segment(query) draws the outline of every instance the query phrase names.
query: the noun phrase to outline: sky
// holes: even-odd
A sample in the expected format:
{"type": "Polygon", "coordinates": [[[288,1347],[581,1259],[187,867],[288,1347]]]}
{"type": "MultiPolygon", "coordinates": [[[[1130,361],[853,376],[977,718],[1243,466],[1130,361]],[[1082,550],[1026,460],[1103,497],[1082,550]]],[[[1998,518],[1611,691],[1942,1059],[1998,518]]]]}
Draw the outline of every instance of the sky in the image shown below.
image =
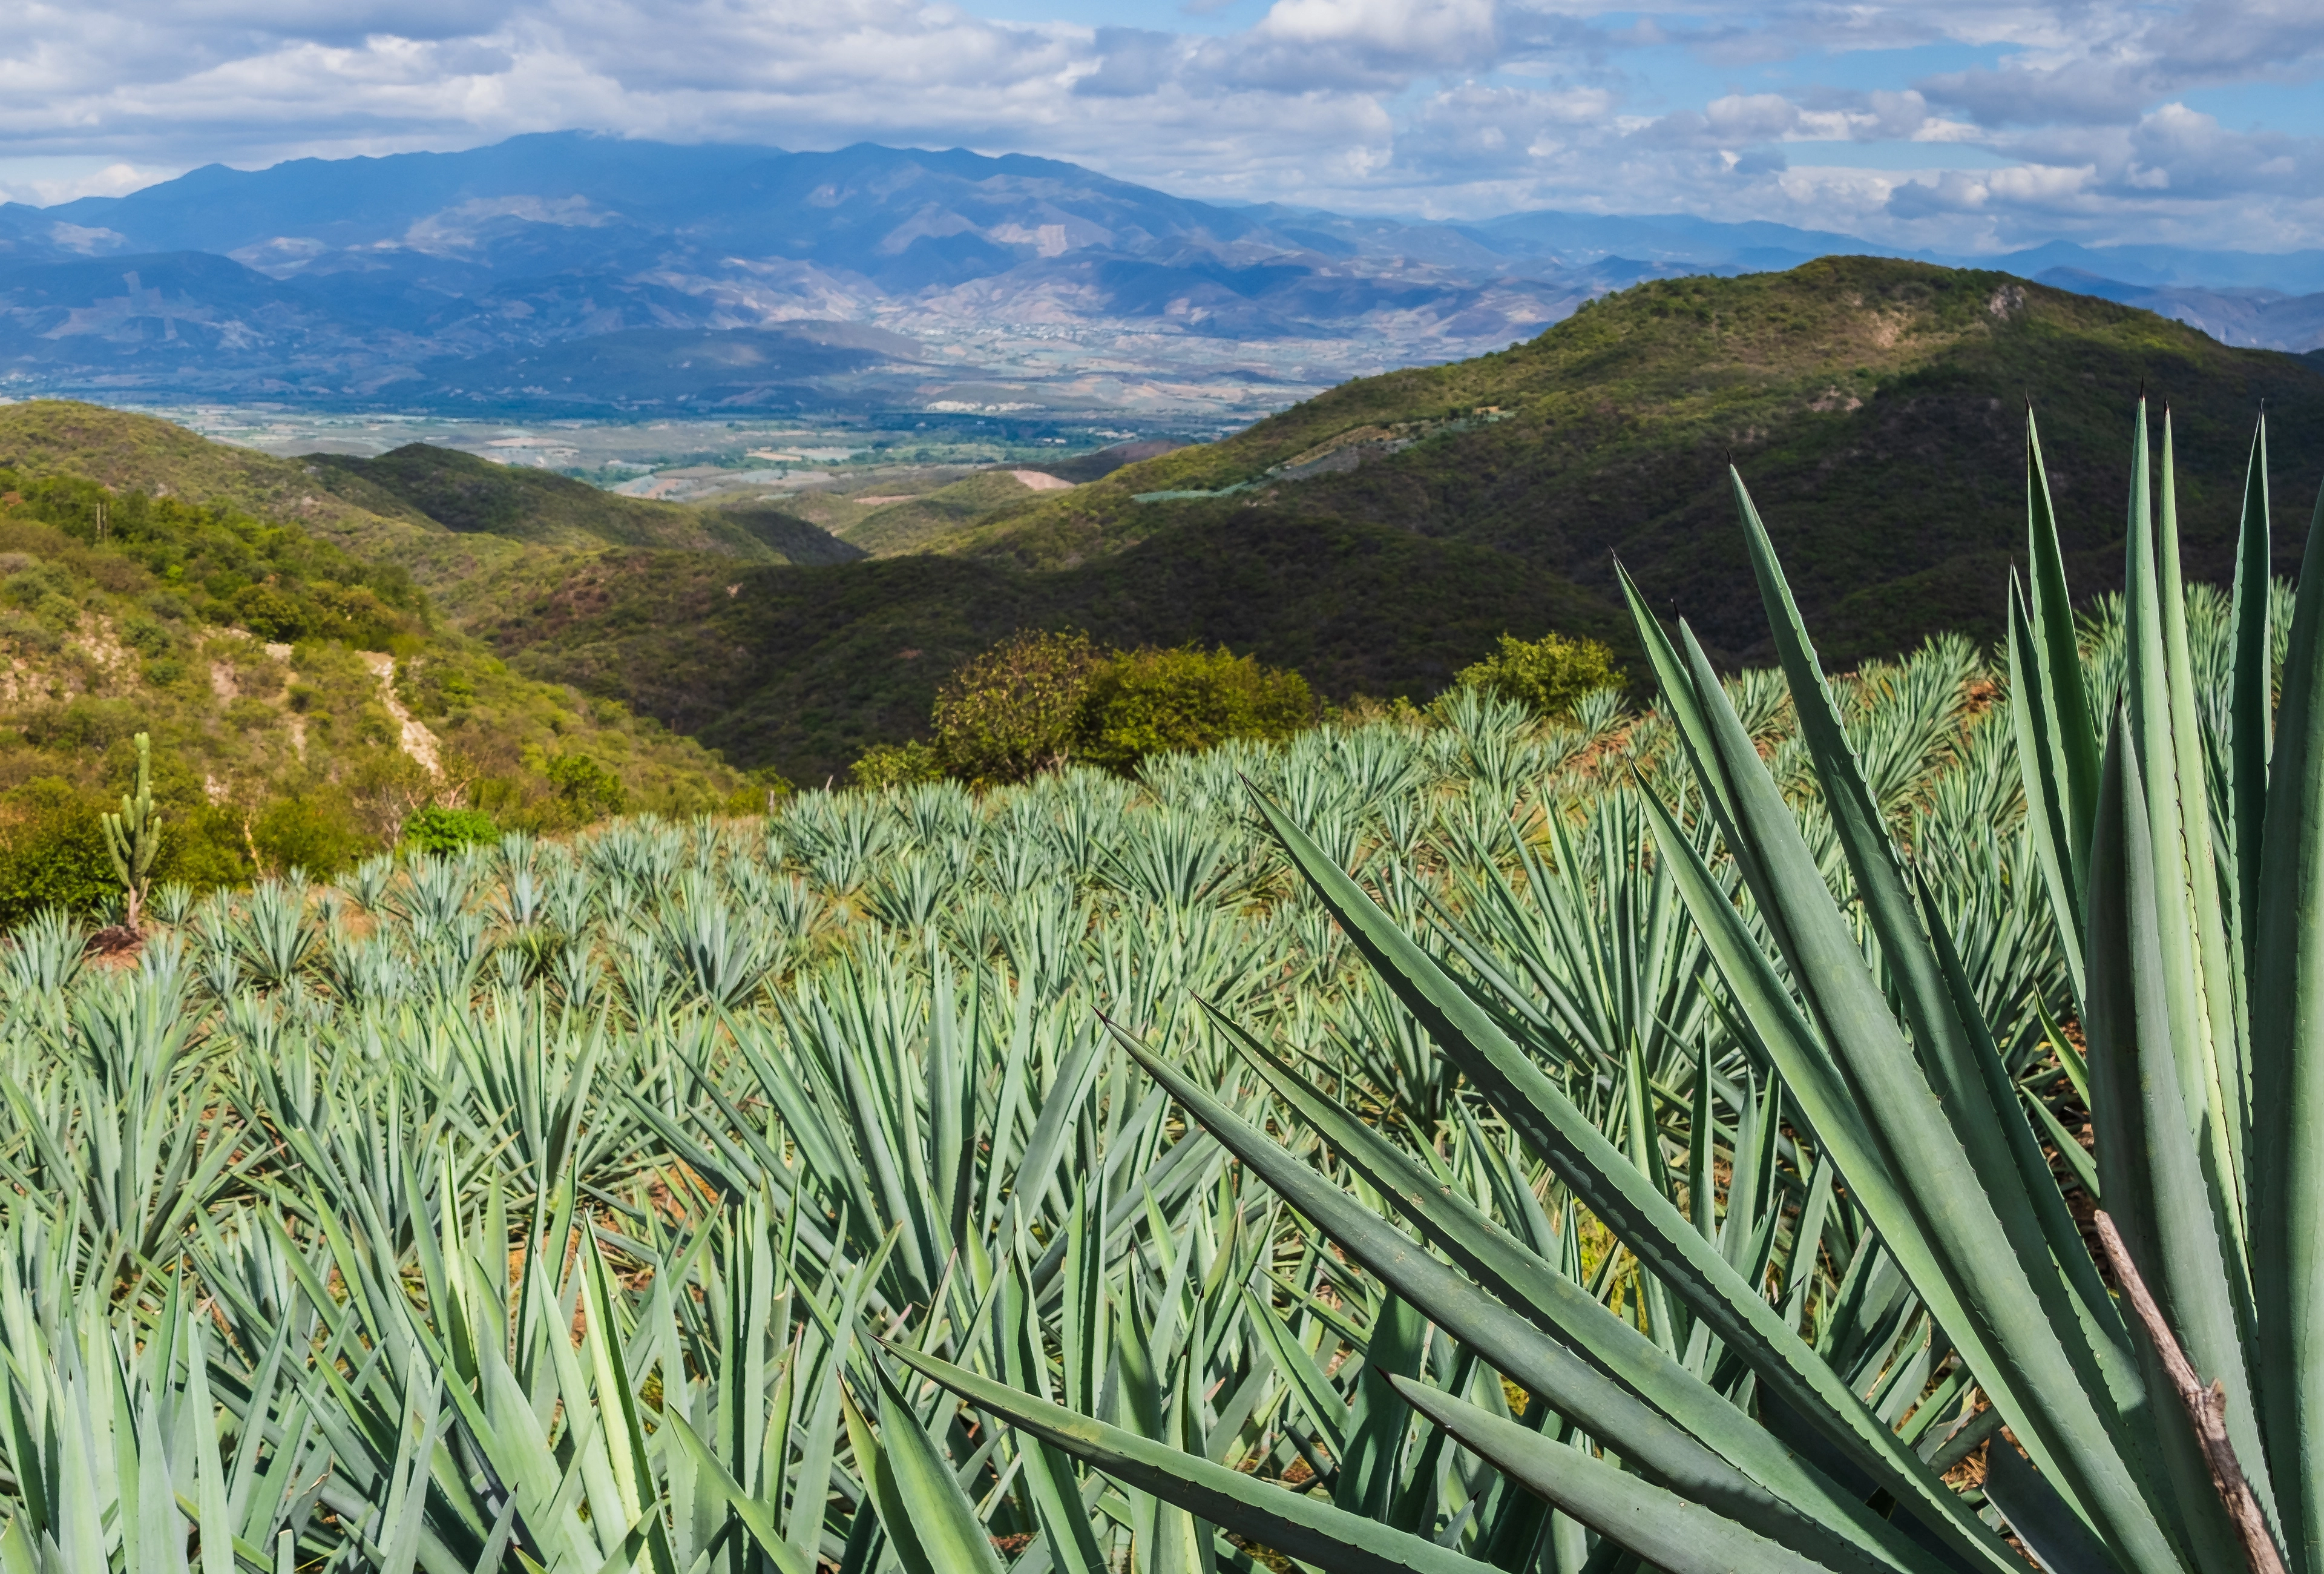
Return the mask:
{"type": "Polygon", "coordinates": [[[1618,12],[1554,0],[14,0],[0,49],[0,194],[37,204],[126,191],[210,162],[254,169],[285,158],[466,148],[526,131],[578,128],[669,141],[744,141],[807,150],[862,141],[1037,153],[1211,201],[1282,201],[1358,213],[1464,219],[1535,208],[1769,220],[1965,254],[2060,239],[2282,251],[2324,245],[2324,0],[2201,0],[2147,5],[2104,0],[1780,0],[1618,12]]]}

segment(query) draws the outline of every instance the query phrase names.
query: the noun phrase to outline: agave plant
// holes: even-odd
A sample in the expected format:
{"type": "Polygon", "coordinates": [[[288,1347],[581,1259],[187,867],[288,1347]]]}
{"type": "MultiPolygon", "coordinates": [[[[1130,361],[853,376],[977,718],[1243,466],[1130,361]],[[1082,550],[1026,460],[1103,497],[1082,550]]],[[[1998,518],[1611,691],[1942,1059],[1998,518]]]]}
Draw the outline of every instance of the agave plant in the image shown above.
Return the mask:
{"type": "MultiPolygon", "coordinates": [[[[682,1571],[1157,1569],[1362,1558],[1613,1573],[1622,1548],[1465,1440],[1480,1427],[1616,1495],[1717,1477],[1711,1504],[1778,1517],[1868,1487],[1824,1461],[1826,1485],[1703,1417],[1777,1413],[1738,1332],[1692,1308],[1666,1264],[1622,1243],[1551,1165],[1536,1130],[1479,1100],[1437,1018],[1367,967],[1347,892],[1305,877],[1325,862],[1357,873],[1482,1019],[1499,1027],[1653,1199],[1825,1364],[1924,1469],[1940,1474],[1997,1424],[1946,1320],[1907,1278],[1749,1018],[1727,996],[1635,770],[1713,858],[1720,828],[1683,771],[1680,729],[1599,696],[1572,727],[1545,728],[1487,704],[1150,763],[1139,783],[1079,771],[991,792],[803,793],[761,823],[626,821],[582,838],[371,862],[318,899],[299,882],[175,898],[134,970],[83,963],[80,925],[51,915],[0,943],[0,1569],[682,1571]],[[1752,1485],[1665,1428],[1629,1443],[1642,1405],[1479,1310],[1440,1315],[1387,1215],[1398,1188],[1507,1231],[1517,1273],[1609,1363],[1649,1360],[1661,1398],[1778,1486],[1752,1485]],[[1315,834],[1292,860],[1246,794],[1249,780],[1315,834]],[[1004,1393],[1054,1430],[1043,1441],[998,1424],[1004,1393]],[[940,1362],[988,1404],[927,1381],[940,1362]],[[1167,1087],[1139,1069],[1171,1044],[1167,1087]]],[[[1988,675],[1949,644],[1914,653],[1845,690],[1843,726],[1881,764],[1880,808],[1958,921],[1969,991],[2004,1017],[2013,1097],[2054,1121],[2083,1106],[2047,1049],[2066,990],[2032,851],[1993,824],[2018,793],[1970,697],[1988,675]]],[[[1756,744],[1805,762],[1779,677],[1741,674],[1730,688],[1756,744]]],[[[2200,683],[2232,669],[2225,616],[2190,621],[2200,683]]],[[[1821,802],[1794,791],[1823,876],[1846,866],[1821,802]]]]}
{"type": "MultiPolygon", "coordinates": [[[[2255,443],[2235,597],[2232,732],[2207,736],[2194,693],[2166,428],[2157,508],[2141,410],[2129,523],[2124,694],[2094,706],[2086,694],[2037,442],[2028,438],[2034,597],[2012,608],[2015,726],[2029,816],[2067,949],[2089,1056],[2057,1040],[2097,1128],[2096,1180],[2156,1319],[2126,1317],[2091,1257],[1928,881],[1895,844],[1893,789],[1869,774],[1738,476],[1735,490],[1824,823],[1845,864],[1842,904],[1784,794],[1690,631],[1671,639],[1631,592],[1639,633],[1741,898],[1666,804],[1646,798],[1663,861],[1783,1102],[1808,1188],[1794,1241],[1840,1183],[1869,1226],[1837,1309],[1885,1265],[1918,1301],[1925,1342],[1853,1373],[1774,1291],[1748,1196],[1685,1212],[1657,1180],[1655,1143],[1622,1145],[1509,1033],[1497,1012],[1272,804],[1261,810],[1318,897],[1499,1121],[1627,1248],[1659,1294],[1642,1329],[1591,1297],[1508,1208],[1487,1209],[1249,1033],[1233,1034],[1245,1060],[1361,1180],[1353,1195],[1153,1049],[1125,1036],[1124,1046],[1205,1129],[1407,1305],[1582,1435],[1509,1418],[1412,1369],[1381,1375],[1416,1414],[1628,1554],[1665,1569],[2017,1568],[2015,1554],[1941,1472],[1955,1450],[1915,1443],[1972,1384],[2017,1446],[1987,1445],[1986,1498],[2048,1566],[2142,1570],[2314,1565],[2324,1460],[2310,1440],[2324,1389],[2324,1352],[2310,1347],[2324,1227],[2324,1054],[2304,1005],[2324,927],[2310,892],[2324,846],[2324,501],[2320,501],[2276,706],[2273,706],[2264,437],[2255,443]],[[2213,1390],[2182,1408],[2167,1370],[2181,1362],[2213,1390]],[[2218,1478],[2230,1452],[2250,1490],[2218,1478]]],[[[1354,1524],[1228,1490],[1211,1473],[955,1365],[912,1356],[911,1365],[967,1400],[1123,1480],[1327,1568],[1432,1568],[1437,1543],[1374,1518],[1354,1524]]],[[[1692,1120],[1712,1114],[1707,1056],[1692,1120]]]]}

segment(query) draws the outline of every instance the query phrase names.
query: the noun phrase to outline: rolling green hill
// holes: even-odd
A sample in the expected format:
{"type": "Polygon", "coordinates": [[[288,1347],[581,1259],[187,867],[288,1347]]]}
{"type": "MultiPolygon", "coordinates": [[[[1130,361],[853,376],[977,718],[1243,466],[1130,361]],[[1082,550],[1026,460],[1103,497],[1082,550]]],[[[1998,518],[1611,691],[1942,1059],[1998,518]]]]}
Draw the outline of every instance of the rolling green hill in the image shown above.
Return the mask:
{"type": "Polygon", "coordinates": [[[801,782],[840,773],[865,745],[922,733],[938,681],[961,660],[1022,626],[1078,626],[1119,644],[1221,643],[1302,671],[1324,696],[1432,694],[1510,628],[1531,634],[1554,626],[1627,643],[1623,621],[1608,603],[1548,571],[1490,551],[1390,529],[1260,509],[1156,535],[1124,551],[1066,569],[1023,571],[998,563],[922,554],[825,568],[737,567],[696,553],[604,554],[529,601],[507,597],[503,613],[472,626],[518,669],[622,700],[675,730],[699,736],[741,765],[771,764],[801,782]]]}
{"type": "Polygon", "coordinates": [[[316,453],[302,461],[323,486],[346,500],[382,514],[409,514],[461,534],[483,534],[567,549],[637,546],[724,552],[748,560],[814,563],[844,561],[862,555],[807,522],[763,505],[740,509],[703,508],[620,495],[554,473],[495,463],[468,453],[414,442],[372,458],[316,453]]]}
{"type": "Polygon", "coordinates": [[[992,514],[1040,495],[1003,468],[978,472],[925,494],[880,506],[844,529],[843,541],[871,555],[887,557],[925,551],[992,514]]]}
{"type": "MultiPolygon", "coordinates": [[[[1738,465],[1777,540],[1821,649],[1840,662],[1893,651],[1941,627],[1996,634],[2006,562],[2022,550],[2024,405],[2037,408],[2075,585],[2101,590],[2118,572],[2123,507],[2118,462],[2132,402],[2142,385],[2173,407],[2190,570],[2216,578],[2227,570],[2252,421],[2264,403],[2270,412],[2278,518],[2304,518],[2324,465],[2324,377],[2316,359],[2229,347],[2153,314],[1997,274],[1868,258],[1829,258],[1784,273],[1655,282],[1604,299],[1523,346],[1470,361],[1351,382],[1223,440],[1133,464],[1092,484],[996,513],[933,546],[1028,569],[1082,563],[1185,528],[1219,528],[1253,508],[1385,525],[1505,553],[1609,593],[1618,555],[1659,606],[1688,616],[1720,657],[1760,658],[1764,631],[1750,597],[1724,463],[1738,465]]],[[[2280,569],[2295,567],[2298,534],[2279,530],[2280,569]]]]}

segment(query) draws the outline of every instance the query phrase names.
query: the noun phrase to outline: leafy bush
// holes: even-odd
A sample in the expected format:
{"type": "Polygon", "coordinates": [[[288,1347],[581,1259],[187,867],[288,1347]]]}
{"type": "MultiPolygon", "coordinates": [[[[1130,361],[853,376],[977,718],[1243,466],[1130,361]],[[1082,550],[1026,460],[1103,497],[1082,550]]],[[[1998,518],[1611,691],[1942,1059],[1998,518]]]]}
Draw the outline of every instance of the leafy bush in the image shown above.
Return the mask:
{"type": "Polygon", "coordinates": [[[791,796],[797,790],[793,782],[771,767],[761,767],[744,773],[743,783],[724,797],[724,807],[728,814],[737,816],[771,814],[779,801],[791,796]]]}
{"type": "Polygon", "coordinates": [[[1088,684],[1105,657],[1084,634],[1028,631],[1018,634],[964,663],[940,690],[933,717],[935,753],[946,772],[977,784],[1020,782],[1061,764],[1071,754],[1088,684]]]}
{"type": "Polygon", "coordinates": [[[497,842],[501,833],[490,816],[479,810],[430,805],[416,812],[405,824],[403,842],[411,850],[433,853],[453,852],[471,844],[497,842]]]}
{"type": "Polygon", "coordinates": [[[914,740],[899,744],[880,744],[868,748],[850,767],[849,777],[853,786],[873,791],[939,780],[945,774],[936,750],[925,741],[914,740]]]}
{"type": "Polygon", "coordinates": [[[1459,672],[1455,684],[1482,690],[1528,706],[1543,718],[1564,717],[1582,697],[1594,690],[1625,686],[1628,681],[1607,644],[1584,637],[1571,638],[1553,632],[1535,641],[1522,641],[1504,633],[1494,653],[1459,672]]]}
{"type": "Polygon", "coordinates": [[[1171,650],[1147,649],[1113,654],[1093,672],[1085,690],[1075,727],[1077,753],[1090,763],[1126,774],[1149,755],[1204,750],[1231,738],[1282,740],[1313,722],[1316,707],[1307,681],[1296,671],[1265,667],[1250,655],[1238,656],[1222,646],[1207,653],[1191,645],[1171,650]]]}
{"type": "MultiPolygon", "coordinates": [[[[0,929],[11,928],[47,907],[85,916],[100,912],[118,899],[122,886],[106,844],[102,816],[118,807],[117,799],[51,775],[29,782],[0,796],[0,929]]],[[[171,807],[149,874],[154,885],[178,881],[200,891],[241,883],[251,875],[240,847],[241,829],[230,812],[201,802],[191,809],[171,807]]]]}

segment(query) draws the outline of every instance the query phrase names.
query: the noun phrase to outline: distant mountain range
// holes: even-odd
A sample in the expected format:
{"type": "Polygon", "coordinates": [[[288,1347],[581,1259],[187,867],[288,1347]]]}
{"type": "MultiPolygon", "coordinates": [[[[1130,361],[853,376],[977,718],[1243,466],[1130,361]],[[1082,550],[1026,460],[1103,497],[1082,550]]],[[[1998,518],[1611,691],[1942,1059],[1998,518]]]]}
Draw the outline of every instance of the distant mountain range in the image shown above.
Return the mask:
{"type": "MultiPolygon", "coordinates": [[[[964,405],[956,385],[1017,375],[1031,403],[1073,407],[1067,368],[996,365],[992,332],[1077,337],[1130,372],[1172,369],[1313,387],[1371,366],[1457,358],[1532,336],[1591,297],[1653,276],[1776,270],[1833,253],[1896,255],[1854,237],[1769,224],[1534,212],[1460,226],[1355,218],[1279,206],[1231,208],[1188,200],[1051,160],[862,145],[824,153],[726,144],[676,146],[569,133],[524,136],[472,152],[290,162],[253,172],[210,166],[127,196],[0,210],[0,389],[428,404],[489,403],[569,409],[933,408],[964,405]],[[1296,346],[1270,363],[1234,347],[1296,346]]],[[[2174,315],[2234,343],[2300,351],[2324,344],[2324,251],[2267,255],[2150,246],[2092,249],[2061,243],[1978,263],[2174,315]]]]}

